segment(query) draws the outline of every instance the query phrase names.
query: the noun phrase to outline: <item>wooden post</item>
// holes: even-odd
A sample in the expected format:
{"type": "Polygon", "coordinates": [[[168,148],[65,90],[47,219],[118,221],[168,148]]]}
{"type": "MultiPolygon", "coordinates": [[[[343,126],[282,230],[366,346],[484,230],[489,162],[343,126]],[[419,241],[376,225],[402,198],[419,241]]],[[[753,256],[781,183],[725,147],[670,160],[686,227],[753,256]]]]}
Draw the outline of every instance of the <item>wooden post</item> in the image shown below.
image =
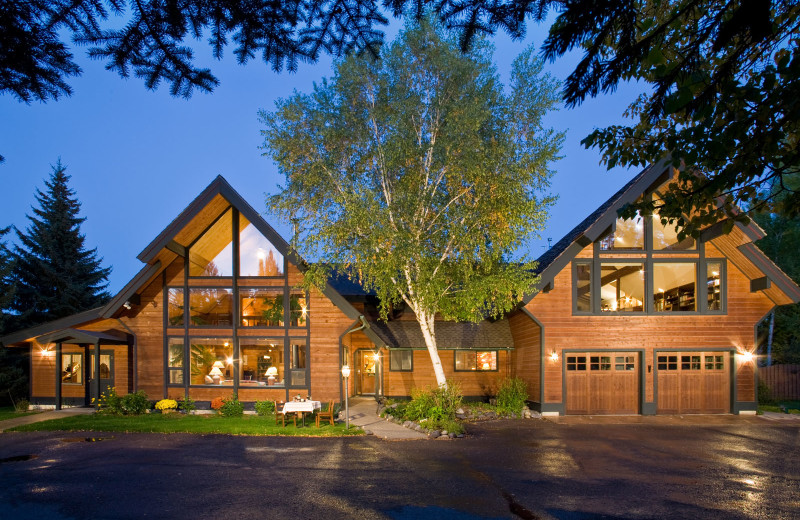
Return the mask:
{"type": "Polygon", "coordinates": [[[95,399],[95,403],[99,403],[100,393],[100,351],[99,338],[95,340],[94,347],[93,379],[92,382],[93,390],[92,392],[95,399]]]}
{"type": "Polygon", "coordinates": [[[62,356],[62,343],[57,341],[56,345],[55,368],[55,409],[60,411],[61,407],[61,385],[62,383],[61,378],[62,356]]]}

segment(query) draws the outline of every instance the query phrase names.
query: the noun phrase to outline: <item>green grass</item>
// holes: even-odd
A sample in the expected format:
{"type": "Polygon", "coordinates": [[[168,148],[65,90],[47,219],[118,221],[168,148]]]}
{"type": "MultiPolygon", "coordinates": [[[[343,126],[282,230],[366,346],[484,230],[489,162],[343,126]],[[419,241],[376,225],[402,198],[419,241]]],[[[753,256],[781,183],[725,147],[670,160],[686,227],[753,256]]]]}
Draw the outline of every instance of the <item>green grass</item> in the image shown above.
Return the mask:
{"type": "Polygon", "coordinates": [[[13,407],[0,407],[0,421],[1,421],[35,413],[40,413],[35,411],[23,412],[16,412],[13,407]]]}
{"type": "Polygon", "coordinates": [[[800,401],[781,401],[777,404],[771,405],[759,405],[759,413],[767,412],[784,413],[784,409],[791,414],[800,414],[800,401]]]}
{"type": "Polygon", "coordinates": [[[14,428],[8,431],[91,431],[114,432],[223,434],[242,435],[277,436],[343,436],[364,434],[362,429],[352,426],[348,432],[343,424],[315,426],[313,418],[306,418],[306,427],[289,425],[285,427],[276,424],[273,416],[246,415],[241,417],[223,417],[215,415],[151,414],[136,416],[119,416],[99,414],[73,416],[39,422],[14,428]]]}

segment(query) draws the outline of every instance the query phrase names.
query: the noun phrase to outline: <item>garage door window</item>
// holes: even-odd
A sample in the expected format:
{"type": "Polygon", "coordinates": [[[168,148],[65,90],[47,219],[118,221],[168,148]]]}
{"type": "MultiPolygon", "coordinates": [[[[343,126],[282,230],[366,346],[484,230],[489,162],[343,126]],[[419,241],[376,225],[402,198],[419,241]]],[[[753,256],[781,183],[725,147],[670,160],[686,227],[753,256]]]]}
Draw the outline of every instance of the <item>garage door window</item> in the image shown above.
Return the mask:
{"type": "Polygon", "coordinates": [[[586,371],[586,358],[583,356],[567,356],[567,371],[586,371]]]}
{"type": "Polygon", "coordinates": [[[658,355],[658,370],[677,370],[678,366],[677,359],[677,355],[658,355]]]}
{"type": "Polygon", "coordinates": [[[620,371],[630,371],[635,370],[635,365],[634,356],[617,356],[615,359],[615,370],[620,371]]]}
{"type": "Polygon", "coordinates": [[[683,355],[681,361],[681,366],[682,370],[701,370],[701,365],[700,356],[695,356],[683,355]]]}
{"type": "Polygon", "coordinates": [[[712,356],[705,356],[705,366],[706,370],[723,370],[724,366],[723,355],[714,355],[712,356]]]}
{"type": "Polygon", "coordinates": [[[590,361],[590,366],[591,370],[611,370],[611,356],[591,356],[590,361]]]}

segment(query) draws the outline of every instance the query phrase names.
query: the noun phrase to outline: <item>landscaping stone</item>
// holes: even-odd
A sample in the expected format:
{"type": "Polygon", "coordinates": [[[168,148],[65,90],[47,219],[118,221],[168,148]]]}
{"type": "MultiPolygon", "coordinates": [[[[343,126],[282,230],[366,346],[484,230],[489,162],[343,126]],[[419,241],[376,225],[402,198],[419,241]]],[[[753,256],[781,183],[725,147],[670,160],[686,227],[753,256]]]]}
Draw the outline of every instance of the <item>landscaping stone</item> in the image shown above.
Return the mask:
{"type": "Polygon", "coordinates": [[[441,433],[439,432],[441,431],[435,430],[430,433],[430,435],[433,439],[434,438],[440,437],[441,433]]]}
{"type": "Polygon", "coordinates": [[[373,432],[370,430],[365,429],[364,431],[365,435],[373,435],[373,432]]]}

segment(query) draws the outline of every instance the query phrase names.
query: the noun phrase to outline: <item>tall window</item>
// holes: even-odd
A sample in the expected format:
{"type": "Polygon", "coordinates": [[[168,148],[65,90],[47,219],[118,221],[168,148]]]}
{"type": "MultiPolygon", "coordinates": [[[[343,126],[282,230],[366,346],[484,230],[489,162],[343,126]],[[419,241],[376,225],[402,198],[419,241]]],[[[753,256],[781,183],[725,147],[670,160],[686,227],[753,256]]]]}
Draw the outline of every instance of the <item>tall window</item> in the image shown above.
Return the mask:
{"type": "Polygon", "coordinates": [[[294,327],[305,326],[307,321],[308,309],[306,294],[303,292],[292,292],[290,296],[290,326],[294,327]]]}
{"type": "Polygon", "coordinates": [[[644,219],[637,214],[636,218],[627,220],[619,218],[617,219],[613,230],[600,241],[600,248],[603,250],[639,250],[644,249],[644,219]]]}
{"type": "Polygon", "coordinates": [[[642,312],[644,308],[644,265],[639,263],[626,263],[618,262],[610,263],[602,262],[601,267],[601,284],[600,288],[601,300],[601,312],[642,312]]]}
{"type": "Polygon", "coordinates": [[[221,385],[232,386],[233,382],[234,372],[233,343],[229,338],[191,338],[190,350],[191,360],[191,385],[221,385]]]}
{"type": "Polygon", "coordinates": [[[83,384],[83,354],[79,353],[64,353],[62,356],[61,382],[65,384],[83,384]]]}
{"type": "Polygon", "coordinates": [[[172,385],[182,385],[184,381],[184,343],[183,338],[172,337],[168,339],[168,382],[172,385]]]}
{"type": "Polygon", "coordinates": [[[241,321],[241,326],[246,327],[282,327],[284,323],[284,292],[282,288],[245,288],[239,290],[241,321]]]}
{"type": "Polygon", "coordinates": [[[180,288],[169,288],[167,292],[168,296],[167,313],[167,325],[171,327],[182,327],[184,324],[184,291],[180,288]]]}
{"type": "Polygon", "coordinates": [[[239,342],[240,352],[241,385],[259,386],[280,387],[285,385],[284,344],[284,339],[241,338],[239,342]]]}

